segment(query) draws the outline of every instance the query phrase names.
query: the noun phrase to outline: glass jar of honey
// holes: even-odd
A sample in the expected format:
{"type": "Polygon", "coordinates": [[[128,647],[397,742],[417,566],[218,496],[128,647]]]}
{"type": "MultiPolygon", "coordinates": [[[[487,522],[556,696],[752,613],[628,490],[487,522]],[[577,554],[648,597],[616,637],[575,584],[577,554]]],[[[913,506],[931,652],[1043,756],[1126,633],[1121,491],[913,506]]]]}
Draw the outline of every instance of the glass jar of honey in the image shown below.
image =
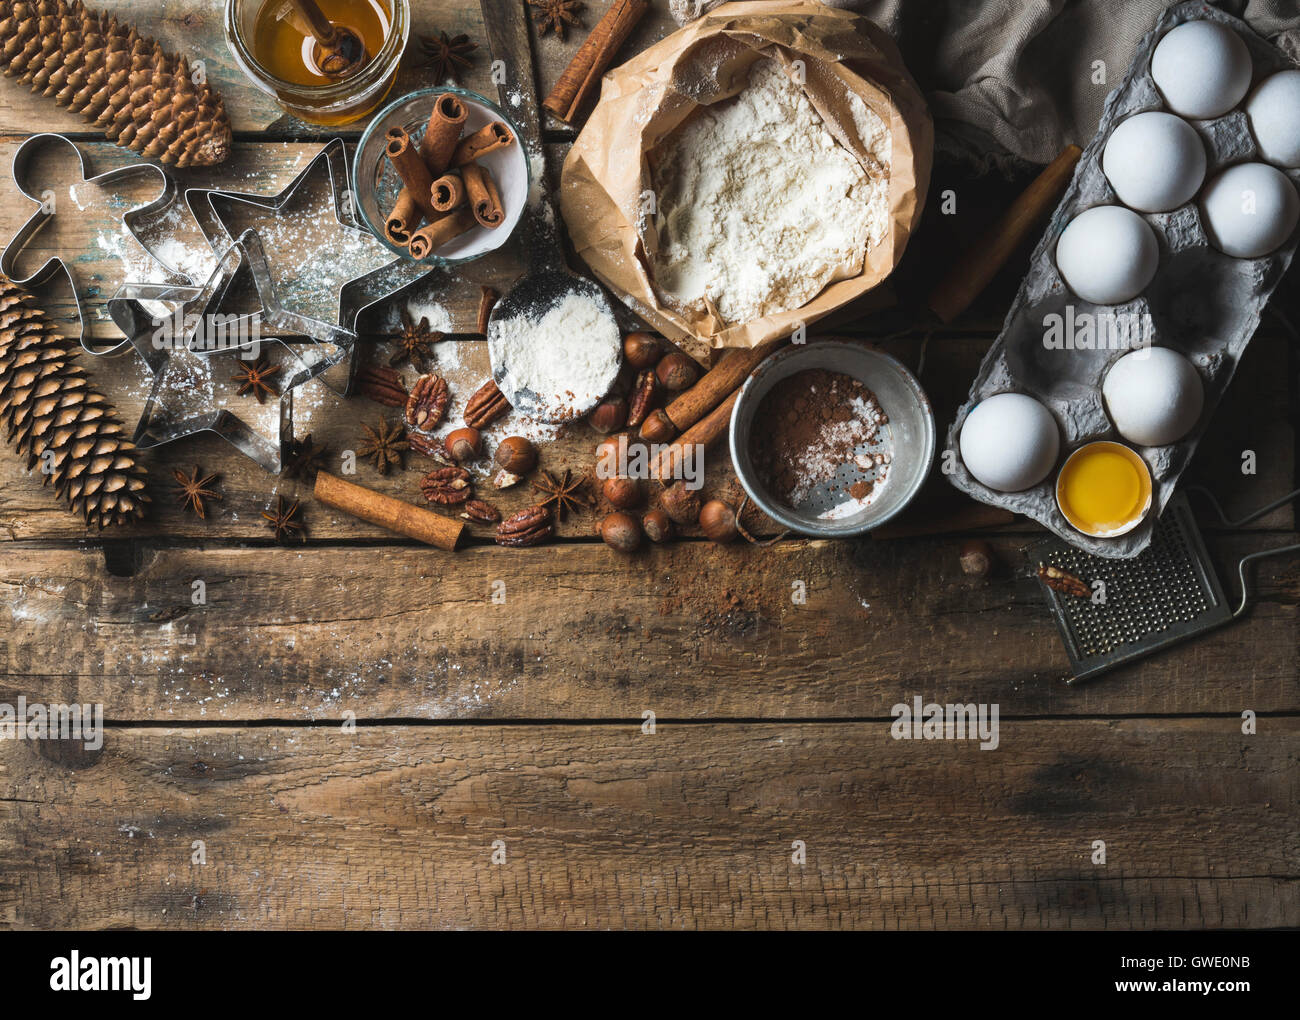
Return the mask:
{"type": "Polygon", "coordinates": [[[289,114],[310,123],[333,126],[355,122],[373,111],[384,101],[394,82],[410,30],[410,0],[315,0],[314,6],[329,23],[346,30],[364,47],[364,58],[344,75],[329,76],[320,69],[320,48],[299,5],[291,0],[226,0],[225,33],[236,62],[254,85],[274,97],[289,114]]]}

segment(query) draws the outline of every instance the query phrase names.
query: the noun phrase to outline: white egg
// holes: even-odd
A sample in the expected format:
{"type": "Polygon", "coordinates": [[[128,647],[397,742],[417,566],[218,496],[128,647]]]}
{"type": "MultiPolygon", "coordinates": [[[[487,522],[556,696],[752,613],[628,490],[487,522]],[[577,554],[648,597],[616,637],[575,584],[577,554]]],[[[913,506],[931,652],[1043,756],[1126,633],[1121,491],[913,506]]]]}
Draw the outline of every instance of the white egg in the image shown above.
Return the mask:
{"type": "Polygon", "coordinates": [[[1103,170],[1122,203],[1141,212],[1161,212],[1174,209],[1191,200],[1203,183],[1207,163],[1205,147],[1194,129],[1185,120],[1165,112],[1145,112],[1126,119],[1113,132],[1104,149],[1102,160],[1103,170]]]}
{"type": "Polygon", "coordinates": [[[1300,196],[1295,186],[1279,169],[1263,163],[1245,163],[1227,168],[1208,183],[1200,199],[1203,223],[1211,244],[1228,255],[1239,258],[1256,258],[1272,252],[1287,241],[1300,221],[1300,196]]]}
{"type": "Polygon", "coordinates": [[[1240,102],[1249,88],[1253,70],[1249,52],[1242,38],[1227,26],[1206,20],[1188,21],[1174,28],[1161,39],[1152,56],[1151,72],[1156,85],[1171,110],[1179,115],[1195,119],[1210,119],[1226,114],[1240,102]]]}
{"type": "Polygon", "coordinates": [[[1267,162],[1287,168],[1300,168],[1300,70],[1286,70],[1273,75],[1257,86],[1245,104],[1245,111],[1261,154],[1267,162]]]}
{"type": "Polygon", "coordinates": [[[1204,393],[1201,378],[1193,365],[1182,355],[1167,348],[1154,347],[1134,351],[1121,357],[1107,373],[1102,389],[1108,412],[1121,436],[1133,443],[1145,446],[1163,446],[1183,438],[1199,420],[1204,405],[1204,393]]]}
{"type": "Polygon", "coordinates": [[[961,430],[959,446],[963,462],[972,475],[985,486],[999,491],[1014,492],[1030,488],[1042,481],[1053,469],[1059,452],[1059,431],[1055,420],[1044,405],[1030,397],[1015,393],[1001,393],[985,399],[970,412],[961,430]]]}
{"type": "Polygon", "coordinates": [[[1062,232],[1056,248],[1057,266],[1066,283],[1075,294],[1087,301],[1103,305],[1121,304],[1137,296],[1153,278],[1159,263],[1159,247],[1152,228],[1133,211],[1119,206],[1100,206],[1085,211],[1073,219],[1062,232]]]}

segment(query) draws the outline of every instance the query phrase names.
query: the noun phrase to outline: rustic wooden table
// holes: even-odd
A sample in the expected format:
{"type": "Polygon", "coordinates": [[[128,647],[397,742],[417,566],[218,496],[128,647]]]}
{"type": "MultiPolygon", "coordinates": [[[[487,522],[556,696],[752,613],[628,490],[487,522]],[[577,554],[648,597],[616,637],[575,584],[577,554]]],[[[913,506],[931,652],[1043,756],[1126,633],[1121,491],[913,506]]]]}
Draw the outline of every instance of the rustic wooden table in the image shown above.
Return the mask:
{"type": "MultiPolygon", "coordinates": [[[[571,520],[557,543],[529,550],[499,550],[481,534],[455,555],[427,549],[331,512],[209,435],[150,455],[156,505],[148,522],[101,538],[87,535],[11,454],[0,457],[0,701],[101,702],[110,724],[101,751],[61,742],[0,741],[0,924],[13,927],[242,928],[488,926],[999,928],[1261,927],[1300,924],[1300,836],[1297,824],[1299,586],[1293,561],[1261,567],[1257,602],[1243,621],[1085,687],[1066,687],[1067,658],[1020,550],[1042,532],[1023,521],[991,536],[1003,568],[985,583],[962,577],[958,535],[718,547],[693,537],[625,559],[592,538],[590,516],[571,520]],[[995,752],[964,742],[891,740],[891,707],[919,695],[928,701],[998,703],[1002,736],[995,752]],[[196,464],[220,475],[225,499],[201,522],[170,500],[171,468],[196,464]],[[276,493],[303,497],[311,539],[301,548],[274,547],[259,515],[276,493]],[[1257,713],[1258,733],[1242,735],[1244,711],[1257,713]],[[206,605],[191,604],[193,581],[206,583],[206,605]],[[791,601],[793,582],[806,584],[806,605],[791,601]]],[[[1262,504],[1296,485],[1297,351],[1279,316],[1300,309],[1292,295],[1267,316],[1193,469],[1240,511],[1262,504]],[[1242,451],[1255,450],[1257,473],[1242,475],[1242,451]]],[[[178,177],[277,192],[326,138],[285,117],[234,69],[221,36],[221,4],[130,0],[116,12],[207,65],[235,124],[238,145],[228,167],[178,177]]],[[[945,426],[998,326],[1025,263],[1022,253],[964,319],[931,336],[900,313],[848,309],[827,328],[879,338],[921,372],[945,426]]],[[[932,191],[956,190],[958,215],[930,213],[895,283],[903,308],[1016,191],[939,162],[932,191]]],[[[41,237],[33,259],[67,245],[92,298],[108,295],[131,267],[111,209],[89,211],[41,237]]],[[[450,309],[465,379],[486,375],[484,341],[472,334],[480,283],[504,288],[521,268],[510,253],[431,280],[427,296],[450,309]]],[[[129,161],[74,117],[8,82],[0,83],[0,166],[35,127],[70,133],[98,169],[129,161]]],[[[1238,533],[1206,529],[1222,577],[1241,553],[1297,540],[1290,507],[1238,533]]],[[[323,398],[307,431],[336,451],[354,446],[358,418],[375,418],[375,404],[323,398]]],[[[476,3],[417,3],[414,32],[485,33],[476,3]]],[[[140,408],[139,366],[101,358],[90,369],[132,423],[140,408]]],[[[581,427],[545,446],[542,466],[587,468],[593,435],[581,427]]],[[[543,93],[581,40],[531,39],[543,93]]],[[[0,231],[7,238],[30,211],[6,179],[0,231]]],[[[413,499],[417,464],[400,473],[358,479],[413,499]]],[[[638,48],[673,28],[660,2],[628,44],[638,48]]],[[[545,128],[552,176],[573,133],[555,121],[545,128]]],[[[489,61],[482,48],[463,84],[492,95],[489,61]]],[[[735,490],[726,457],[712,458],[709,491],[735,490]]],[[[42,303],[71,329],[68,295],[50,291],[42,303]]],[[[408,67],[397,89],[428,84],[408,67]]]]}

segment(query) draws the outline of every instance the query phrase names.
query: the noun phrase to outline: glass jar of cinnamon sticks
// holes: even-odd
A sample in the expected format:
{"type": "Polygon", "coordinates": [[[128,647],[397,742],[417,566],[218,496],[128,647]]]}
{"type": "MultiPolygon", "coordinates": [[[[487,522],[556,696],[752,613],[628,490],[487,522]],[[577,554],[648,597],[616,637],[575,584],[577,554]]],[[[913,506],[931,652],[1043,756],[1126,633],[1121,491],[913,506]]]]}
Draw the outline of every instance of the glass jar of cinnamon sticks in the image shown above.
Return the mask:
{"type": "Polygon", "coordinates": [[[309,123],[334,126],[351,123],[371,113],[384,101],[394,82],[410,30],[410,0],[226,0],[224,25],[227,41],[237,64],[255,86],[270,95],[290,114],[309,123]]]}

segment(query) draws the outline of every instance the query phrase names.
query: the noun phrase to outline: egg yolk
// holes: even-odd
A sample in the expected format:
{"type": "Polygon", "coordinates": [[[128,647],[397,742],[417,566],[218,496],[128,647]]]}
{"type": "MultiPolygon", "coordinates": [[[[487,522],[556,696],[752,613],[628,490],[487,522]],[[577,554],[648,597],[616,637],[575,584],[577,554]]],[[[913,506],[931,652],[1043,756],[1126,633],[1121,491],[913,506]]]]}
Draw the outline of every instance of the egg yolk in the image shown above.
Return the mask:
{"type": "Polygon", "coordinates": [[[1062,507],[1072,524],[1088,533],[1102,534],[1130,523],[1143,513],[1150,497],[1150,478],[1134,461],[1136,454],[1107,445],[1094,449],[1086,449],[1071,459],[1063,470],[1058,485],[1058,494],[1062,507]]]}

